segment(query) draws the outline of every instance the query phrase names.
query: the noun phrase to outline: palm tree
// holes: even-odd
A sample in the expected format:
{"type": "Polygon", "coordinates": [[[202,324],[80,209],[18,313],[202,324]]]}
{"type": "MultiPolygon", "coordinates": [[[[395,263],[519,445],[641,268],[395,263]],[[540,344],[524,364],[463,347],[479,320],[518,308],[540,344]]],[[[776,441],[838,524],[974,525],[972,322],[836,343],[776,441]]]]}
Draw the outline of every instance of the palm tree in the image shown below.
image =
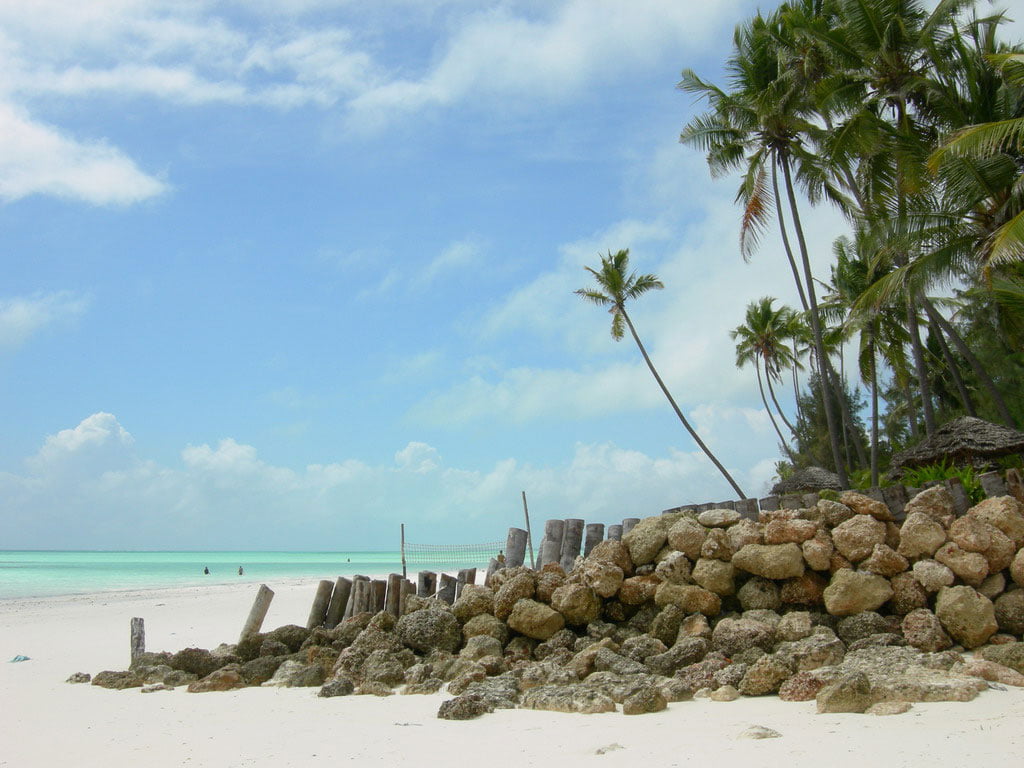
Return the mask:
{"type": "MultiPolygon", "coordinates": [[[[776,38],[785,32],[781,14],[756,15],[750,23],[738,25],[734,35],[734,50],[726,65],[733,88],[729,93],[701,79],[689,69],[683,71],[679,89],[707,98],[711,110],[686,124],[679,141],[696,146],[705,152],[713,176],[746,166],[738,197],[744,204],[741,232],[741,252],[748,257],[774,208],[800,300],[809,317],[819,365],[826,360],[822,330],[808,251],[795,192],[794,174],[806,183],[804,188],[838,201],[842,198],[817,167],[817,156],[807,145],[820,130],[813,120],[813,107],[803,80],[789,77],[781,68],[776,38]],[[799,252],[802,275],[793,252],[782,214],[777,175],[781,168],[785,193],[799,252]],[[769,189],[766,165],[771,167],[772,183],[769,189]]],[[[838,420],[834,410],[834,396],[829,386],[820,388],[835,468],[844,487],[848,484],[839,443],[838,420]]],[[[823,378],[829,375],[823,366],[823,378]]]]}
{"type": "Polygon", "coordinates": [[[792,310],[784,306],[774,309],[774,297],[764,297],[758,301],[748,304],[744,323],[730,332],[730,337],[736,342],[736,364],[739,369],[750,362],[754,363],[762,403],[778,436],[781,445],[792,463],[796,464],[796,458],[781,430],[767,401],[761,371],[763,365],[775,405],[790,431],[794,431],[778,404],[772,385],[772,379],[781,379],[781,370],[792,363],[792,354],[783,341],[789,329],[792,310]]]}
{"type": "Polygon", "coordinates": [[[574,291],[578,296],[599,306],[608,308],[613,317],[611,328],[612,338],[619,342],[624,334],[624,325],[628,328],[649,369],[680,421],[701,449],[742,499],[748,498],[725,468],[713,454],[685,417],[654,366],[626,310],[626,302],[634,300],[651,290],[664,288],[662,282],[653,274],[638,275],[629,271],[629,249],[623,249],[614,254],[610,252],[601,258],[600,269],[585,267],[594,277],[598,287],[574,291]]]}

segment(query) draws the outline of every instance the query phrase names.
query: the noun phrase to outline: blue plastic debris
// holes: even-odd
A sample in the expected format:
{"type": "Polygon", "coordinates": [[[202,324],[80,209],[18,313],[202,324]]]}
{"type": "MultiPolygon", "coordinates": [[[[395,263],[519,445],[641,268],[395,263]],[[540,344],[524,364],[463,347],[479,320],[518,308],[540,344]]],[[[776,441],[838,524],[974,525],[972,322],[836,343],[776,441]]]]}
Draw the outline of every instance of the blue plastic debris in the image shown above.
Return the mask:
{"type": "Polygon", "coordinates": [[[19,654],[10,660],[10,663],[21,662],[25,661],[30,660],[30,657],[23,655],[19,654]]]}

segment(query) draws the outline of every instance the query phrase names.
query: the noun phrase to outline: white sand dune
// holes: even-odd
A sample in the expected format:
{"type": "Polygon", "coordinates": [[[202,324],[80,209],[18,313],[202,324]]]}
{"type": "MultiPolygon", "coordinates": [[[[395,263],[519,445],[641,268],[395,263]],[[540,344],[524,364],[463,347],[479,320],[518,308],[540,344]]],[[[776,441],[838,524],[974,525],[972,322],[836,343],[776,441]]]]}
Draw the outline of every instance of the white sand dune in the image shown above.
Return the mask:
{"type": "MultiPolygon", "coordinates": [[[[469,722],[437,720],[436,711],[447,695],[317,698],[315,689],[253,688],[221,693],[189,694],[183,689],[142,694],[138,690],[114,691],[63,682],[70,674],[128,667],[130,617],[145,618],[148,650],[176,650],[190,646],[211,647],[236,640],[256,590],[252,583],[127,593],[100,593],[73,597],[0,601],[0,766],[15,768],[42,766],[212,766],[413,765],[423,768],[460,765],[523,766],[712,766],[918,766],[928,759],[948,766],[1018,764],[1024,751],[1024,689],[988,690],[971,703],[917,704],[903,716],[816,715],[814,703],[784,703],[773,697],[741,699],[727,704],[702,700],[672,704],[667,711],[650,715],[568,715],[520,710],[499,711],[469,722]],[[781,738],[758,740],[737,738],[752,724],[781,732],[781,738]],[[18,653],[31,657],[27,662],[5,663],[18,653]]],[[[316,587],[313,581],[271,585],[277,593],[263,628],[304,622],[316,587]]]]}

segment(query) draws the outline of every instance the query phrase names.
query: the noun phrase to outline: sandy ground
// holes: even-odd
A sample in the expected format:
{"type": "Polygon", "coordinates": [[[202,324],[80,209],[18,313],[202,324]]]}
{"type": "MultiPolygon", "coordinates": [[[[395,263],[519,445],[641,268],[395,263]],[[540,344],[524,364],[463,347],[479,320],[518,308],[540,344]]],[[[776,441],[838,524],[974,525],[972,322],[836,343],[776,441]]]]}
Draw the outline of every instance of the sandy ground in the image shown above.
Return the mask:
{"type": "MultiPolygon", "coordinates": [[[[814,703],[784,703],[773,697],[744,699],[726,704],[702,700],[672,704],[664,713],[630,717],[620,713],[583,716],[516,710],[500,711],[469,722],[437,720],[436,711],[447,695],[317,698],[315,689],[247,689],[223,693],[189,694],[183,689],[145,694],[64,683],[69,674],[128,667],[130,617],[145,618],[148,650],[173,650],[235,641],[257,587],[243,584],[145,592],[107,593],[60,598],[0,601],[0,766],[200,766],[413,765],[423,767],[475,764],[493,766],[631,766],[693,766],[695,760],[721,766],[914,766],[939,759],[946,765],[1014,764],[1024,752],[1024,689],[989,690],[968,704],[918,704],[901,716],[816,715],[814,703]],[[753,724],[780,731],[781,738],[751,741],[738,736],[753,724]],[[17,653],[32,657],[28,662],[8,663],[17,653]]],[[[271,584],[277,593],[263,628],[305,621],[316,582],[271,584]]]]}

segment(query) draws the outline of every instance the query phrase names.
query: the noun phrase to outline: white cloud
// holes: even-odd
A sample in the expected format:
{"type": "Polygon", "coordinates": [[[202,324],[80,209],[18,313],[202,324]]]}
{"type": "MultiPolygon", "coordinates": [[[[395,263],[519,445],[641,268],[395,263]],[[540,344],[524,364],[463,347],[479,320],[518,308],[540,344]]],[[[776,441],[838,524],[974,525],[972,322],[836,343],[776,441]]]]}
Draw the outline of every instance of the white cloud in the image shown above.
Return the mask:
{"type": "Polygon", "coordinates": [[[729,498],[730,491],[703,455],[673,450],[657,457],[607,444],[578,443],[563,460],[541,467],[502,457],[486,469],[447,466],[434,446],[414,440],[395,453],[395,463],[374,466],[352,459],[294,469],[262,461],[255,447],[227,438],[215,445],[186,446],[177,466],[162,466],[137,454],[134,440],[111,413],[98,413],[46,439],[42,450],[25,462],[26,472],[0,472],[0,524],[9,534],[4,541],[11,547],[106,548],[326,548],[397,548],[398,522],[406,522],[409,539],[424,542],[480,542],[504,539],[507,527],[521,525],[520,491],[527,490],[535,520],[573,515],[608,524],[632,516],[648,516],[678,504],[729,498]]]}
{"type": "Polygon", "coordinates": [[[102,142],[80,142],[64,135],[57,129],[32,120],[24,111],[0,102],[0,132],[5,138],[0,144],[0,199],[9,202],[35,194],[43,194],[82,200],[94,204],[129,204],[155,196],[167,190],[164,183],[140,170],[131,160],[118,150],[102,142]]]}
{"type": "Polygon", "coordinates": [[[6,299],[0,299],[0,347],[15,347],[25,343],[28,339],[48,326],[76,319],[86,311],[90,303],[89,298],[69,291],[36,294],[26,297],[17,297],[6,299]]]}

